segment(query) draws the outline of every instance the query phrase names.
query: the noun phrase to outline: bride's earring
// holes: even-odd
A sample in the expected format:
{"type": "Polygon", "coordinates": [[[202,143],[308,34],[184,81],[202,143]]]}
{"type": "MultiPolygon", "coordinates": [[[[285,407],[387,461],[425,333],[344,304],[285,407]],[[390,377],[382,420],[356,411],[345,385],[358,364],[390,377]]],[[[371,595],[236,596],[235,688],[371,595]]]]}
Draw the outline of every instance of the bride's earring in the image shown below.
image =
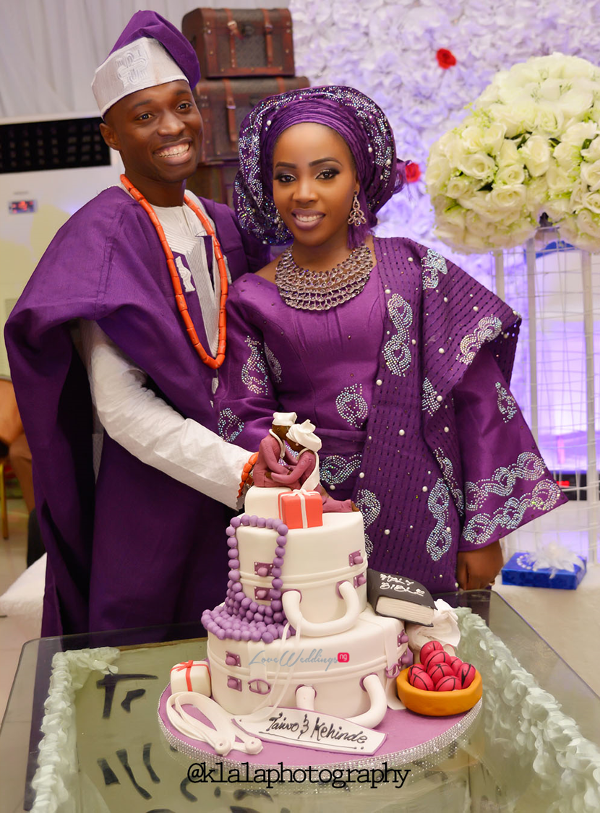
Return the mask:
{"type": "Polygon", "coordinates": [[[366,224],[366,218],[358,199],[358,192],[355,192],[353,198],[351,210],[348,219],[348,224],[354,226],[360,226],[366,224]]]}

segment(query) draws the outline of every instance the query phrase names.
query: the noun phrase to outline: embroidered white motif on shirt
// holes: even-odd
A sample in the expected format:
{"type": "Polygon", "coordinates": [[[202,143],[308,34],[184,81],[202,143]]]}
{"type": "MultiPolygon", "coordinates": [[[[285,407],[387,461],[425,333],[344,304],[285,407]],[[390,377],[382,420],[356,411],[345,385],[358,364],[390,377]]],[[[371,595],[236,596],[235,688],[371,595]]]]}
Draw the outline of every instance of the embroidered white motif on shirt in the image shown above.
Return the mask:
{"type": "Polygon", "coordinates": [[[427,539],[426,548],[433,561],[438,561],[447,551],[451,547],[452,537],[451,531],[449,528],[449,515],[450,493],[448,487],[443,479],[439,478],[432,489],[428,499],[428,508],[436,521],[436,525],[427,539]]]}
{"type": "Polygon", "coordinates": [[[440,447],[434,450],[434,454],[442,472],[444,478],[454,498],[454,501],[458,511],[462,516],[464,513],[464,496],[462,491],[459,487],[454,474],[453,468],[453,464],[445,454],[443,449],[440,447]]]}
{"type": "Polygon", "coordinates": [[[422,395],[422,410],[427,412],[431,417],[439,407],[440,405],[436,398],[437,394],[428,378],[425,378],[423,382],[422,395]]]}
{"type": "Polygon", "coordinates": [[[477,510],[485,501],[490,493],[502,497],[507,497],[512,493],[518,479],[533,481],[545,475],[546,469],[543,459],[532,452],[522,452],[514,464],[497,468],[491,478],[474,482],[468,481],[465,484],[466,506],[469,511],[477,510]]]}
{"type": "Polygon", "coordinates": [[[268,394],[268,374],[265,359],[261,347],[261,343],[248,335],[245,340],[251,351],[249,356],[242,369],[241,377],[244,384],[250,391],[256,394],[268,394]]]}
{"type": "Polygon", "coordinates": [[[138,85],[147,78],[148,57],[140,46],[133,46],[131,50],[127,51],[116,59],[116,63],[119,67],[117,69],[117,76],[122,81],[124,89],[138,85]]]}
{"type": "Polygon", "coordinates": [[[335,402],[339,415],[352,426],[357,428],[361,428],[368,416],[368,406],[366,401],[362,395],[362,384],[356,384],[344,388],[337,397],[335,402]]]}
{"type": "Polygon", "coordinates": [[[267,363],[274,381],[279,384],[281,383],[282,368],[279,362],[269,347],[264,342],[264,351],[267,363]]]}
{"type": "Polygon", "coordinates": [[[500,382],[496,382],[495,387],[497,391],[497,407],[502,416],[503,422],[508,423],[517,413],[517,406],[514,398],[500,382]]]}
{"type": "Polygon", "coordinates": [[[514,530],[520,526],[528,509],[540,511],[548,511],[556,504],[560,496],[560,489],[557,484],[547,479],[536,485],[531,493],[523,495],[519,498],[512,497],[492,513],[483,513],[473,516],[466,524],[463,531],[463,539],[473,544],[485,544],[499,529],[501,533],[514,530]]]}
{"type": "Polygon", "coordinates": [[[184,265],[180,256],[176,256],[176,266],[184,285],[184,291],[187,292],[195,291],[196,290],[193,284],[191,271],[184,265]]]}
{"type": "Polygon", "coordinates": [[[397,331],[396,335],[392,336],[385,344],[383,350],[384,359],[391,373],[400,376],[405,376],[411,362],[411,358],[409,328],[413,320],[412,306],[398,294],[393,294],[387,304],[390,318],[397,331]]]}
{"type": "Polygon", "coordinates": [[[234,414],[230,408],[226,408],[219,413],[218,424],[218,433],[224,440],[230,443],[243,431],[245,424],[241,419],[234,414]]]}
{"type": "Polygon", "coordinates": [[[434,289],[438,287],[439,283],[439,274],[447,275],[448,271],[446,261],[444,257],[432,249],[428,249],[427,255],[422,259],[422,280],[424,289],[434,289]]]}
{"type": "Polygon", "coordinates": [[[347,458],[340,455],[332,455],[320,457],[320,475],[323,482],[329,485],[338,485],[343,483],[355,472],[359,469],[362,457],[361,453],[356,453],[347,458]]]}
{"type": "Polygon", "coordinates": [[[374,493],[366,489],[362,489],[358,491],[355,503],[362,513],[365,530],[365,545],[367,556],[371,555],[373,551],[373,544],[366,532],[366,528],[372,524],[376,520],[380,513],[381,509],[381,505],[374,493]]]}
{"type": "MultiPolygon", "coordinates": [[[[182,255],[182,264],[176,263],[181,273],[182,266],[189,269],[200,307],[205,334],[208,340],[211,355],[216,355],[218,343],[220,294],[220,279],[218,274],[213,282],[208,266],[205,242],[201,237],[206,233],[199,219],[186,205],[181,207],[156,207],[155,211],[163,228],[169,246],[174,255],[178,254],[182,255]]],[[[206,213],[200,200],[193,198],[199,207],[206,213]]],[[[216,261],[213,255],[213,268],[216,268],[216,261]]]]}
{"type": "Polygon", "coordinates": [[[487,317],[483,317],[478,323],[477,327],[474,332],[464,336],[460,343],[460,352],[456,357],[457,360],[466,364],[470,364],[483,343],[492,341],[498,336],[502,328],[501,320],[498,317],[491,316],[487,317]]]}

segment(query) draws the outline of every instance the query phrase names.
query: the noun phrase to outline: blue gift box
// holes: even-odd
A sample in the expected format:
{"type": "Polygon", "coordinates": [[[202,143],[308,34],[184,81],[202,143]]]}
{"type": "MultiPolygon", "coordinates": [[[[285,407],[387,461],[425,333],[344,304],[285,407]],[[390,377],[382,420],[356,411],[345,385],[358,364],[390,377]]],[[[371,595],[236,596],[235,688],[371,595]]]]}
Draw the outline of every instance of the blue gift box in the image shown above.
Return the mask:
{"type": "Polygon", "coordinates": [[[541,568],[535,571],[531,555],[525,552],[516,552],[502,569],[502,584],[570,590],[576,589],[586,572],[586,561],[585,557],[579,557],[580,565],[575,564],[575,570],[571,572],[567,570],[556,570],[553,577],[551,568],[541,568]]]}

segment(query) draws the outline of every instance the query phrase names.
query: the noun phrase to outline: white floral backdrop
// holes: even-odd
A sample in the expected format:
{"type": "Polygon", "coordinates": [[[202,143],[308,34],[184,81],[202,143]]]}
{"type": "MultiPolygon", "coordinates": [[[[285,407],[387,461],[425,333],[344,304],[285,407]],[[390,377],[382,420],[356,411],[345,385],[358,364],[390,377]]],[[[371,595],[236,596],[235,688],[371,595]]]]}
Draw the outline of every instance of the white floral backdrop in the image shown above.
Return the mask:
{"type": "MultiPolygon", "coordinates": [[[[419,163],[421,178],[409,186],[408,193],[400,194],[381,211],[380,235],[403,234],[435,246],[433,235],[433,210],[425,193],[424,174],[430,145],[467,115],[466,107],[479,96],[495,72],[534,56],[560,52],[600,62],[600,0],[514,0],[510,3],[492,3],[482,0],[367,0],[290,0],[289,6],[293,16],[297,74],[307,75],[313,84],[352,84],[376,100],[387,113],[396,135],[399,156],[419,163]]],[[[446,245],[438,244],[441,251],[476,274],[489,266],[489,258],[467,257],[453,253],[446,245]]]]}

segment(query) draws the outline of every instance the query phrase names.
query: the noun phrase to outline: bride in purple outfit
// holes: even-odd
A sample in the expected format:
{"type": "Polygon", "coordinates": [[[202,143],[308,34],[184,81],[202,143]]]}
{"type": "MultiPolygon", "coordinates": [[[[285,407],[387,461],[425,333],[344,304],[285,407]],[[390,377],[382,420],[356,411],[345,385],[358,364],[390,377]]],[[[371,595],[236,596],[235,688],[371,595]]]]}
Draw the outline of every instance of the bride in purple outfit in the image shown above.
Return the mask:
{"type": "Polygon", "coordinates": [[[402,186],[403,176],[389,122],[376,104],[357,90],[347,87],[322,87],[290,92],[261,101],[243,122],[239,141],[241,168],[236,181],[236,208],[242,227],[271,245],[292,245],[257,274],[244,274],[232,287],[228,304],[228,352],[214,400],[223,437],[254,452],[270,428],[273,413],[294,411],[315,424],[321,440],[321,482],[334,498],[353,499],[363,512],[371,567],[417,579],[435,593],[488,586],[502,567],[501,537],[564,502],[509,389],[520,317],[500,299],[438,253],[405,238],[376,238],[372,234],[377,212],[402,186]]]}

